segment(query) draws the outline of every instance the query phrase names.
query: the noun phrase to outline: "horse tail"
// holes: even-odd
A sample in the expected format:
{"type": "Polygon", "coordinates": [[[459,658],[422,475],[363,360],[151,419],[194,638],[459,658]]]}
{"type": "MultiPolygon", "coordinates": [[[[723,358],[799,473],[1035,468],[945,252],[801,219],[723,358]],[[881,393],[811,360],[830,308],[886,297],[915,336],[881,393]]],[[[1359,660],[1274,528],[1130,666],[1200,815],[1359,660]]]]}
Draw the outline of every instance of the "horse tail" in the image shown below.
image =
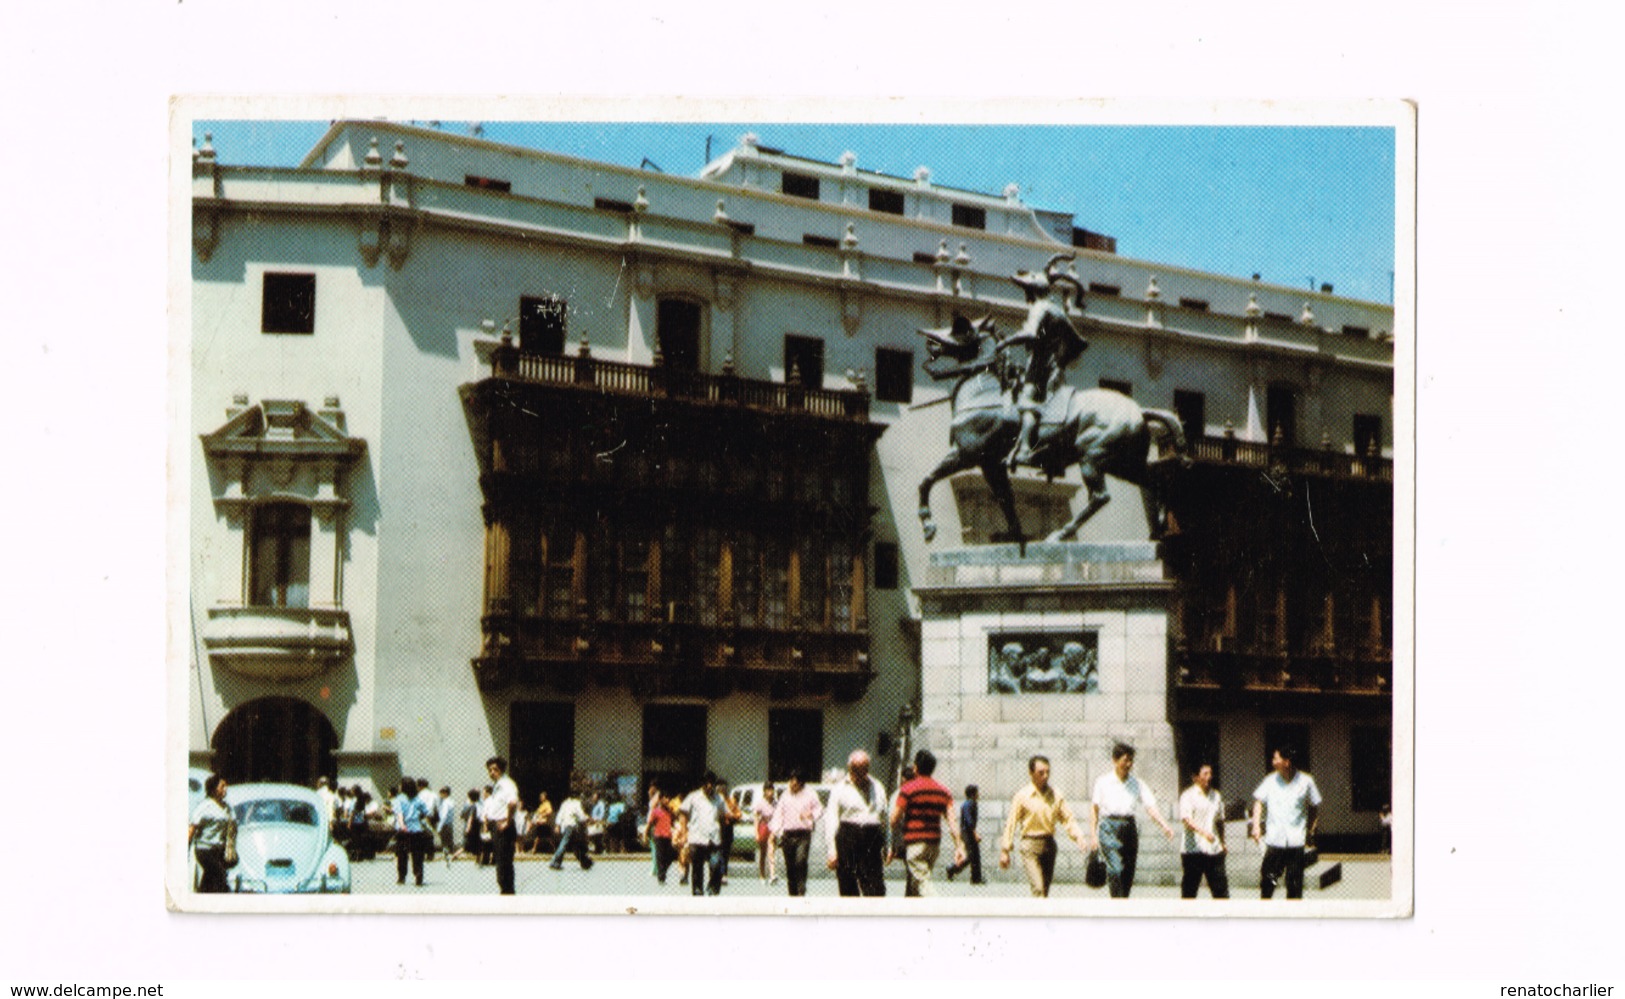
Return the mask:
{"type": "Polygon", "coordinates": [[[1153,409],[1143,409],[1142,414],[1146,421],[1159,424],[1172,439],[1176,453],[1188,456],[1190,452],[1189,445],[1183,430],[1182,423],[1177,414],[1165,410],[1153,409]]]}

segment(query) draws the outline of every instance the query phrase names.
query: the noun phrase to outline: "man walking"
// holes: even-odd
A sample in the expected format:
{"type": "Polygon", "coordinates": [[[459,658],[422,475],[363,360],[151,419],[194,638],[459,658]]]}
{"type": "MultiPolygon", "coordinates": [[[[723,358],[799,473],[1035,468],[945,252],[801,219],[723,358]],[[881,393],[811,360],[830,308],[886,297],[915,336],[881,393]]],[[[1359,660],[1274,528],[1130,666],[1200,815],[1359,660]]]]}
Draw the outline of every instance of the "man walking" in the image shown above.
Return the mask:
{"type": "Polygon", "coordinates": [[[830,792],[828,809],[830,817],[827,823],[828,867],[836,872],[840,896],[885,896],[884,868],[887,798],[883,785],[869,774],[870,758],[861,748],[850,754],[846,778],[834,785],[830,792]]]}
{"type": "Polygon", "coordinates": [[[395,850],[398,884],[405,885],[409,862],[416,886],[424,885],[424,868],[428,827],[425,820],[424,807],[417,794],[416,780],[407,776],[402,781],[399,793],[392,803],[394,814],[395,850]]]}
{"type": "Polygon", "coordinates": [[[954,864],[963,864],[967,855],[950,791],[932,777],[937,762],[933,753],[923,749],[915,755],[914,766],[916,776],[900,788],[891,821],[894,857],[900,843],[907,874],[905,897],[930,897],[936,895],[929,878],[940,851],[941,831],[945,818],[955,846],[954,864]]]}
{"type": "Polygon", "coordinates": [[[968,864],[971,870],[971,885],[984,884],[979,833],[977,831],[979,819],[979,790],[977,785],[968,785],[965,790],[965,799],[961,804],[959,810],[960,826],[968,857],[947,868],[947,876],[950,881],[968,864]]]}
{"type": "Polygon", "coordinates": [[[587,829],[587,815],[581,799],[580,791],[572,788],[570,794],[560,806],[554,817],[558,832],[558,842],[549,865],[552,870],[562,871],[565,852],[573,852],[582,871],[589,870],[594,862],[588,854],[587,829]]]}
{"type": "Polygon", "coordinates": [[[436,833],[440,820],[440,798],[436,793],[428,779],[419,777],[415,782],[418,789],[417,798],[423,809],[424,832],[422,837],[426,861],[431,862],[435,859],[436,843],[436,833]]]}
{"type": "Polygon", "coordinates": [[[692,894],[696,896],[704,894],[719,895],[722,883],[721,824],[724,820],[725,808],[717,790],[718,778],[714,773],[708,771],[703,778],[701,787],[690,793],[682,802],[680,810],[687,832],[687,841],[690,852],[690,881],[692,894]]]}
{"type": "Polygon", "coordinates": [[[1294,763],[1295,749],[1283,746],[1275,750],[1272,757],[1273,772],[1255,789],[1250,828],[1251,838],[1256,842],[1262,840],[1265,850],[1261,868],[1261,899],[1272,898],[1277,882],[1285,875],[1287,899],[1302,899],[1306,847],[1314,840],[1322,797],[1312,776],[1296,769],[1294,763]]]}
{"type": "Polygon", "coordinates": [[[482,805],[482,818],[491,838],[498,888],[502,895],[515,895],[515,877],[514,864],[517,836],[515,816],[519,803],[517,784],[506,773],[508,766],[506,758],[494,755],[486,763],[487,772],[492,783],[491,792],[482,805]]]}
{"type": "Polygon", "coordinates": [[[1105,865],[1110,898],[1128,898],[1131,892],[1137,865],[1138,835],[1134,812],[1141,806],[1172,842],[1174,833],[1159,811],[1152,790],[1132,774],[1135,752],[1133,747],[1118,742],[1112,749],[1113,769],[1097,778],[1091,800],[1091,812],[1095,840],[1099,847],[1105,865]]]}
{"type": "Polygon", "coordinates": [[[1069,806],[1060,793],[1049,785],[1050,763],[1047,757],[1036,755],[1029,760],[1030,784],[1013,797],[1001,842],[1000,867],[1008,869],[1015,841],[1019,834],[1023,864],[1033,897],[1047,897],[1052,884],[1057,853],[1055,830],[1059,822],[1081,850],[1086,850],[1083,835],[1069,806]]]}
{"type": "Polygon", "coordinates": [[[811,841],[815,824],[824,810],[816,792],[805,786],[800,772],[792,772],[789,777],[786,793],[777,800],[769,825],[770,836],[781,841],[785,857],[787,890],[789,896],[805,896],[811,841]]]}
{"type": "Polygon", "coordinates": [[[1228,898],[1223,817],[1223,798],[1212,786],[1212,766],[1203,762],[1193,776],[1192,785],[1183,792],[1179,800],[1179,815],[1182,825],[1182,872],[1181,897],[1188,899],[1196,898],[1202,879],[1206,876],[1212,897],[1216,899],[1228,898]]]}

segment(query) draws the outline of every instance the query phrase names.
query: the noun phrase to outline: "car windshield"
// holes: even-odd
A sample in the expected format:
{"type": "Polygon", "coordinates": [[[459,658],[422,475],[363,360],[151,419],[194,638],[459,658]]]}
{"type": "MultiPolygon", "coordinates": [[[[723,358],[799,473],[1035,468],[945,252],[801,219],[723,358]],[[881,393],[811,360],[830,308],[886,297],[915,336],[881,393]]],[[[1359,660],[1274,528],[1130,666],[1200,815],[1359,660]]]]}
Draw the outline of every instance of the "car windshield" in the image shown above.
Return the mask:
{"type": "Polygon", "coordinates": [[[237,805],[234,810],[238,823],[243,826],[260,823],[287,823],[314,826],[318,824],[315,808],[308,802],[282,799],[264,799],[237,805]]]}

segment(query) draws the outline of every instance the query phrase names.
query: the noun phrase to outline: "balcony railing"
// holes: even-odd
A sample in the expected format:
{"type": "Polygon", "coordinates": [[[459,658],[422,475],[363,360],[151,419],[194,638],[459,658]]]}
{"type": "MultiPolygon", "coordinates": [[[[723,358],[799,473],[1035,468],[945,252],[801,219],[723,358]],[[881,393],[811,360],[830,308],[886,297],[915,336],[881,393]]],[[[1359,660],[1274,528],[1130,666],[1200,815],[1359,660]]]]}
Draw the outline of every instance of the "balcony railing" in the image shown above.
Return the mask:
{"type": "Polygon", "coordinates": [[[1381,650],[1367,649],[1357,655],[1309,656],[1270,655],[1251,651],[1202,652],[1180,649],[1174,654],[1175,684],[1182,691],[1194,693],[1204,691],[1257,694],[1274,692],[1329,693],[1373,696],[1391,692],[1392,674],[1391,657],[1381,650]]]}
{"type": "Polygon", "coordinates": [[[1393,460],[1373,454],[1359,455],[1336,450],[1328,446],[1318,449],[1240,440],[1232,434],[1220,436],[1204,436],[1190,441],[1192,457],[1199,462],[1265,469],[1275,469],[1298,474],[1321,475],[1389,482],[1393,481],[1393,460]]]}
{"type": "Polygon", "coordinates": [[[825,418],[867,421],[871,397],[862,389],[844,390],[804,387],[793,380],[785,383],[743,378],[726,370],[720,374],[676,370],[664,364],[648,366],[595,358],[584,351],[574,356],[522,352],[507,340],[492,352],[492,376],[548,386],[588,388],[596,392],[647,398],[673,398],[705,404],[729,405],[765,411],[806,414],[825,418]]]}
{"type": "Polygon", "coordinates": [[[315,676],[343,662],[352,653],[354,645],[348,611],[328,608],[286,608],[255,606],[209,607],[202,637],[210,659],[216,665],[248,676],[285,681],[315,676]]]}

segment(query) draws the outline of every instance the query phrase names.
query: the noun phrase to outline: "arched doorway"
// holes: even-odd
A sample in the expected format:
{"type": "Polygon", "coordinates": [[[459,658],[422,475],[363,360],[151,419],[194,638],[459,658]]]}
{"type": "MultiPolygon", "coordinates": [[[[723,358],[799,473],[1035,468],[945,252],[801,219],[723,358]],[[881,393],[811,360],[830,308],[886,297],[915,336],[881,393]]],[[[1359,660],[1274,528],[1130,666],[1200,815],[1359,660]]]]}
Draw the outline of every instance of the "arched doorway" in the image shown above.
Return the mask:
{"type": "Polygon", "coordinates": [[[255,782],[281,782],[312,786],[320,775],[335,781],[337,736],[330,722],[315,708],[294,698],[273,697],[254,700],[231,711],[217,728],[212,743],[215,770],[230,783],[255,782]]]}

